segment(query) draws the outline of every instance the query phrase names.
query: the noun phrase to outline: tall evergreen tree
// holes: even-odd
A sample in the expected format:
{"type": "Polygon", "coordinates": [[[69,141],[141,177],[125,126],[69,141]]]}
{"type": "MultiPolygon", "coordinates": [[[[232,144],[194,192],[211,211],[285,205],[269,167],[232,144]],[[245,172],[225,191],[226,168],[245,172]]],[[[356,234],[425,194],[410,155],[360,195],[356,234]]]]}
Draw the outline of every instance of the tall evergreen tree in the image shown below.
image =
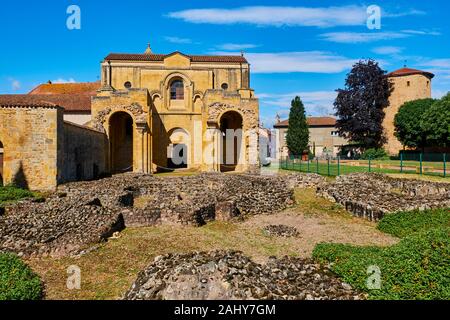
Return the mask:
{"type": "Polygon", "coordinates": [[[337,89],[338,95],[334,104],[336,110],[337,122],[337,128],[341,136],[346,138],[353,142],[361,144],[365,148],[380,148],[386,140],[383,134],[383,128],[382,123],[384,119],[385,115],[384,109],[389,105],[389,97],[392,91],[392,84],[386,76],[386,72],[379,67],[378,63],[372,60],[362,60],[354,65],[347,77],[345,85],[345,89],[337,89]]]}
{"type": "Polygon", "coordinates": [[[302,155],[304,151],[307,151],[309,142],[309,130],[307,122],[305,113],[305,109],[300,97],[296,96],[294,100],[293,99],[291,103],[291,107],[289,117],[289,122],[286,139],[287,146],[291,154],[297,156],[302,155]]]}

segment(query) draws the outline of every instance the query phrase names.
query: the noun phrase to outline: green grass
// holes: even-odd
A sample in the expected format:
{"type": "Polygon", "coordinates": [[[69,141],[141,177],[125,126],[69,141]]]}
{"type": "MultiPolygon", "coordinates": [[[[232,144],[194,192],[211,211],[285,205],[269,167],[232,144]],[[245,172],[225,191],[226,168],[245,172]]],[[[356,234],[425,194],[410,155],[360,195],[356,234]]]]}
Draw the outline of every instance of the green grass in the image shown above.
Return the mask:
{"type": "Polygon", "coordinates": [[[416,210],[408,212],[401,212],[388,215],[381,220],[378,225],[378,229],[386,233],[402,238],[417,232],[430,230],[435,228],[444,227],[450,227],[450,208],[441,209],[422,211],[416,210]]]}
{"type": "Polygon", "coordinates": [[[0,187],[0,207],[1,205],[9,202],[13,202],[21,199],[35,197],[35,194],[30,191],[21,189],[14,187],[8,186],[4,186],[6,187],[0,187]]]}
{"type": "Polygon", "coordinates": [[[43,292],[43,286],[39,277],[23,262],[15,255],[7,253],[0,253],[0,300],[38,300],[42,298],[43,292]]]}
{"type": "MultiPolygon", "coordinates": [[[[283,170],[291,170],[295,171],[317,173],[323,175],[335,176],[353,173],[358,173],[369,172],[369,168],[368,161],[350,161],[359,165],[350,165],[345,161],[341,161],[338,170],[338,164],[337,160],[332,160],[328,169],[328,163],[325,161],[316,162],[312,160],[309,164],[305,161],[293,163],[291,162],[286,163],[281,161],[280,165],[283,170]]],[[[372,161],[370,171],[371,172],[390,174],[396,174],[400,173],[409,174],[415,174],[419,172],[420,165],[419,162],[409,161],[403,162],[403,169],[400,170],[400,161],[382,160],[377,161],[372,161]],[[385,166],[392,166],[389,168],[385,166]]],[[[443,165],[442,163],[437,163],[427,162],[423,164],[422,173],[425,175],[444,176],[443,165]]],[[[450,179],[450,175],[447,168],[447,175],[450,179]]]]}
{"type": "Polygon", "coordinates": [[[390,247],[362,247],[339,244],[329,244],[323,243],[316,246],[312,256],[321,263],[332,263],[331,269],[346,282],[358,289],[368,293],[370,299],[387,299],[391,300],[414,299],[450,299],[450,238],[449,215],[448,210],[433,210],[425,212],[412,211],[399,213],[387,216],[379,223],[379,229],[402,238],[399,243],[390,247]],[[369,276],[367,269],[372,266],[377,266],[381,272],[381,289],[369,289],[367,283],[369,276]]]}

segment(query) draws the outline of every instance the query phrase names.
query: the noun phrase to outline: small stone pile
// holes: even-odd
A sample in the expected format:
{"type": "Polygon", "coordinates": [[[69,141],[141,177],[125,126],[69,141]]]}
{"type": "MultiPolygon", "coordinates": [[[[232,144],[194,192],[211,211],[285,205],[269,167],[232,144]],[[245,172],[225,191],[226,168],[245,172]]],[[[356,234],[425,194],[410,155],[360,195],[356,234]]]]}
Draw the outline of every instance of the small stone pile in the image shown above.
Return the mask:
{"type": "Polygon", "coordinates": [[[405,211],[417,209],[423,210],[435,208],[441,208],[450,207],[450,184],[425,181],[393,178],[385,175],[373,173],[357,173],[338,177],[334,183],[326,184],[319,186],[317,190],[318,195],[325,197],[344,206],[350,212],[357,216],[366,218],[375,221],[379,220],[386,214],[401,211],[405,211]]]}
{"type": "Polygon", "coordinates": [[[186,254],[170,254],[155,258],[155,261],[139,274],[137,279],[123,298],[127,300],[248,300],[256,299],[261,300],[275,299],[280,300],[354,300],[365,299],[365,295],[353,290],[351,286],[339,280],[326,268],[314,263],[310,260],[286,257],[281,259],[272,258],[264,265],[257,264],[239,252],[229,251],[213,251],[211,252],[197,252],[186,254]]]}
{"type": "Polygon", "coordinates": [[[0,251],[11,251],[21,255],[64,255],[79,250],[85,245],[104,241],[117,231],[121,230],[125,227],[123,217],[120,213],[103,206],[98,198],[80,198],[74,201],[74,199],[54,197],[42,203],[37,203],[27,200],[7,208],[7,213],[0,218],[0,251]]]}
{"type": "Polygon", "coordinates": [[[300,236],[298,230],[294,227],[292,227],[284,225],[270,225],[265,227],[264,226],[263,230],[267,235],[277,237],[286,237],[284,238],[291,237],[296,237],[300,236]]]}

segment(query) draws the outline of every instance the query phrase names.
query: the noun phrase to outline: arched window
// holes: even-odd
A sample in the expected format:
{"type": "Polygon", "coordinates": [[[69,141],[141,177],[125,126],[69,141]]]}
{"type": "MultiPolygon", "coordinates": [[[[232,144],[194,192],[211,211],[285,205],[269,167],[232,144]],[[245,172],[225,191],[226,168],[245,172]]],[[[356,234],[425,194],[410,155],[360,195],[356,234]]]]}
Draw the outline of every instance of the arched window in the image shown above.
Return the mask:
{"type": "Polygon", "coordinates": [[[184,87],[183,82],[181,79],[177,79],[173,81],[170,86],[170,96],[171,100],[184,100],[184,87]]]}

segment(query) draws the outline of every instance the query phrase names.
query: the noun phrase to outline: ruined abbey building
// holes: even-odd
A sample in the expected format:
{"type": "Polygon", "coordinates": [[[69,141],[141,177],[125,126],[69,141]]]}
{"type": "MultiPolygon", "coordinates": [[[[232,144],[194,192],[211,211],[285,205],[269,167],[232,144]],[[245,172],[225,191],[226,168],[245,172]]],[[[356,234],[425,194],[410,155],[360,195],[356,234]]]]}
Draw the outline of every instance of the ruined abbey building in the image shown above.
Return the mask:
{"type": "Polygon", "coordinates": [[[226,171],[251,172],[259,169],[258,152],[259,103],[250,85],[250,65],[244,56],[211,56],[189,55],[178,52],[167,54],[154,54],[149,46],[144,54],[110,54],[101,62],[101,81],[96,83],[58,84],[43,84],[26,95],[0,95],[0,173],[3,184],[13,184],[38,190],[53,190],[59,184],[70,181],[92,179],[104,174],[130,171],[144,173],[185,168],[201,171],[221,172],[226,171]],[[231,129],[244,132],[229,142],[225,133],[231,129]]]}

